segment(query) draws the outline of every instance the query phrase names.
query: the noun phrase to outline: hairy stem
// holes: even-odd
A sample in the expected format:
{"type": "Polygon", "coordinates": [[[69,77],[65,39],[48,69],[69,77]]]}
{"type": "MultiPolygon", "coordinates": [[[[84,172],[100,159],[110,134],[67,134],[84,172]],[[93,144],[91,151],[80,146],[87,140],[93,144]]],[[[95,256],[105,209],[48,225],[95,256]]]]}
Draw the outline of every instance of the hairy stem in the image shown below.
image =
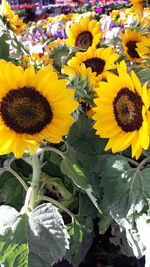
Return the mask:
{"type": "Polygon", "coordinates": [[[128,158],[127,157],[128,162],[135,166],[138,166],[139,164],[139,163],[132,159],[128,158]]]}
{"type": "Polygon", "coordinates": [[[15,171],[10,167],[6,169],[13,174],[21,184],[26,191],[28,190],[28,187],[24,181],[21,176],[20,177],[16,171],[15,171]]]}
{"type": "Polygon", "coordinates": [[[46,151],[51,151],[56,153],[62,157],[64,160],[65,157],[63,152],[53,147],[47,147],[43,149],[46,151]]]}
{"type": "Polygon", "coordinates": [[[39,199],[39,190],[40,180],[41,168],[40,163],[38,157],[38,156],[36,153],[32,158],[32,163],[33,173],[31,185],[32,191],[31,193],[29,202],[29,206],[31,210],[35,208],[37,206],[39,199]]]}
{"type": "Polygon", "coordinates": [[[132,178],[131,188],[132,190],[132,187],[136,178],[140,171],[147,162],[150,162],[150,158],[145,158],[145,159],[141,161],[139,165],[138,165],[134,174],[132,178]]]}

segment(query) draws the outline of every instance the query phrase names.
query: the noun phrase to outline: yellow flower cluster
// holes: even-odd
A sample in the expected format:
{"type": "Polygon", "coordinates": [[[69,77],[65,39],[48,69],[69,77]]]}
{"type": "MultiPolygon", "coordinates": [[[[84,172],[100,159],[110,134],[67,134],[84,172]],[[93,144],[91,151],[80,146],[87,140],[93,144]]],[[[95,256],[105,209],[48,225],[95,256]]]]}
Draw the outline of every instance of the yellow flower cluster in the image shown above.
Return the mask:
{"type": "Polygon", "coordinates": [[[21,65],[25,68],[29,67],[31,65],[29,64],[34,64],[36,67],[37,69],[39,65],[40,69],[42,66],[46,66],[47,65],[52,64],[53,61],[50,57],[50,55],[48,51],[44,51],[46,52],[40,54],[36,53],[32,53],[30,56],[24,55],[23,55],[22,59],[22,63],[21,65]]]}
{"type": "Polygon", "coordinates": [[[62,20],[66,22],[69,21],[75,21],[75,20],[80,18],[83,17],[92,18],[94,17],[94,13],[90,11],[88,12],[87,12],[83,14],[76,13],[62,14],[52,17],[48,17],[46,21],[44,22],[48,24],[49,23],[54,23],[60,20],[62,20]]]}
{"type": "MultiPolygon", "coordinates": [[[[144,28],[148,23],[149,25],[150,17],[150,8],[148,7],[147,7],[143,9],[139,8],[141,6],[139,6],[141,2],[142,1],[138,2],[138,5],[133,6],[130,8],[115,10],[115,9],[110,12],[110,15],[112,19],[114,22],[115,23],[119,25],[125,25],[132,22],[136,22],[141,23],[144,28]]],[[[136,1],[135,2],[136,4],[136,1]]]]}
{"type": "MultiPolygon", "coordinates": [[[[96,29],[98,33],[98,25],[94,27],[89,27],[91,21],[87,19],[81,19],[79,23],[75,23],[70,28],[68,35],[69,37],[68,44],[79,47],[80,51],[76,53],[76,55],[69,60],[62,70],[62,72],[69,76],[71,80],[75,75],[79,75],[83,77],[88,77],[88,82],[93,85],[93,91],[95,91],[94,100],[95,107],[92,108],[92,117],[95,122],[94,127],[96,131],[96,134],[103,138],[110,138],[104,150],[112,149],[113,154],[124,150],[131,146],[132,152],[132,157],[136,157],[137,160],[142,153],[142,149],[148,149],[150,140],[150,100],[149,89],[148,91],[145,83],[143,86],[133,70],[129,75],[125,61],[115,64],[120,57],[112,47],[102,48],[96,48],[98,42],[92,43],[93,39],[96,38],[96,29]],[[113,73],[113,72],[117,67],[117,72],[113,73]],[[95,33],[92,32],[94,28],[95,33]]],[[[146,55],[150,50],[150,39],[140,31],[127,29],[121,33],[122,47],[126,56],[130,62],[140,63],[144,63],[146,59],[146,55]]],[[[79,100],[84,107],[88,108],[88,101],[79,100]]],[[[100,42],[99,36],[96,40],[100,42]]]]}
{"type": "Polygon", "coordinates": [[[16,34],[20,34],[22,31],[26,29],[26,24],[22,22],[24,21],[21,18],[20,20],[17,14],[16,14],[12,11],[10,6],[6,0],[2,0],[2,13],[7,20],[8,21],[8,25],[12,31],[16,34]]]}
{"type": "MultiPolygon", "coordinates": [[[[0,133],[2,137],[0,141],[0,154],[5,154],[13,151],[16,157],[20,157],[24,152],[26,148],[33,154],[43,141],[58,143],[63,140],[63,136],[67,135],[70,127],[74,120],[71,114],[78,108],[92,118],[96,132],[100,137],[109,139],[107,144],[105,150],[112,149],[113,153],[125,150],[131,145],[132,156],[138,159],[142,152],[142,149],[148,149],[150,140],[150,94],[146,84],[142,84],[136,74],[132,69],[134,63],[139,68],[144,68],[149,65],[150,45],[150,40],[149,36],[146,32],[141,30],[143,26],[147,27],[148,23],[143,16],[137,14],[141,28],[127,29],[123,30],[120,34],[121,47],[117,50],[112,46],[103,43],[103,33],[101,29],[101,23],[92,18],[92,13],[88,12],[84,17],[78,14],[60,15],[54,18],[47,18],[46,23],[53,23],[60,19],[66,22],[72,20],[67,32],[67,39],[58,39],[45,46],[48,50],[44,50],[43,54],[33,53],[29,56],[23,55],[22,60],[22,66],[25,68],[18,67],[10,63],[0,59],[0,82],[1,86],[0,97],[1,110],[0,119],[0,133]],[[55,69],[55,65],[51,57],[52,54],[56,56],[63,66],[58,73],[55,69]],[[126,62],[119,57],[124,55],[126,62]],[[60,58],[57,57],[57,52],[60,52],[60,58]],[[132,71],[128,72],[128,65],[132,71]],[[74,89],[66,89],[71,87],[74,89]]],[[[3,1],[3,13],[9,21],[11,27],[18,24],[13,23],[13,19],[17,21],[18,17],[15,18],[6,1],[3,1]]],[[[127,15],[134,13],[132,8],[126,11],[122,9],[121,11],[112,11],[111,16],[116,19],[122,11],[127,15]]]]}

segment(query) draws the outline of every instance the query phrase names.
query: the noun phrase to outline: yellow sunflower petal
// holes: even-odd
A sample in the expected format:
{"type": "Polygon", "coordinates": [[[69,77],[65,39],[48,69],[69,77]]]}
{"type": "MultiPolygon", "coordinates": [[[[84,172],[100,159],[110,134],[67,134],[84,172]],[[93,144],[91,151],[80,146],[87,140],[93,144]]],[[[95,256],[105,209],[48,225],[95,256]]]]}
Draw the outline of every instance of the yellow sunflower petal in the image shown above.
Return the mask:
{"type": "Polygon", "coordinates": [[[148,128],[148,124],[147,120],[144,120],[142,126],[139,131],[139,138],[141,146],[145,149],[147,149],[149,145],[149,135],[148,128]]]}
{"type": "Polygon", "coordinates": [[[135,136],[132,142],[132,157],[134,157],[139,149],[139,147],[141,147],[139,138],[139,134],[138,131],[137,131],[135,136]]]}

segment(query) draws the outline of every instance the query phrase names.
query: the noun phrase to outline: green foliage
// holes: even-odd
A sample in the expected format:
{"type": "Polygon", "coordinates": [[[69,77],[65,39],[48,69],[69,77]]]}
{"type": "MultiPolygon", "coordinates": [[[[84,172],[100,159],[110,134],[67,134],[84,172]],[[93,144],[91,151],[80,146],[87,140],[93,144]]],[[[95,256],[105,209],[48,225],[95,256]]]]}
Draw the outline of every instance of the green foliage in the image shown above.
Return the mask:
{"type": "Polygon", "coordinates": [[[69,247],[68,241],[69,237],[60,214],[55,207],[51,204],[42,204],[30,213],[26,214],[19,214],[15,209],[8,206],[0,206],[0,263],[2,263],[9,267],[14,266],[18,267],[35,266],[45,266],[49,267],[59,260],[65,255],[66,251],[69,247]]]}
{"type": "Polygon", "coordinates": [[[5,33],[1,35],[0,38],[0,59],[3,59],[8,60],[9,54],[9,44],[6,42],[10,39],[9,38],[8,34],[5,33]]]}
{"type": "Polygon", "coordinates": [[[90,102],[92,105],[93,103],[93,99],[94,93],[92,84],[89,84],[87,77],[85,78],[80,77],[76,75],[68,84],[68,88],[73,88],[75,90],[74,97],[77,100],[86,100],[90,102]]]}
{"type": "Polygon", "coordinates": [[[103,188],[104,196],[103,201],[107,200],[108,205],[107,208],[109,211],[111,208],[111,216],[116,220],[116,214],[119,221],[119,216],[124,217],[128,216],[136,212],[140,213],[145,205],[148,204],[148,199],[150,196],[150,186],[149,175],[150,168],[146,168],[142,170],[138,167],[135,169],[130,167],[129,163],[124,157],[120,156],[111,156],[107,161],[103,169],[102,175],[102,179],[101,184],[103,188]]]}
{"type": "Polygon", "coordinates": [[[140,249],[143,253],[144,256],[145,254],[146,263],[145,267],[147,267],[149,266],[150,258],[150,241],[148,237],[150,234],[150,218],[149,214],[142,214],[141,216],[137,217],[136,221],[137,233],[139,239],[141,244],[140,249]]]}
{"type": "MultiPolygon", "coordinates": [[[[93,121],[89,118],[82,114],[83,113],[79,114],[79,117],[77,122],[73,124],[68,135],[67,139],[67,143],[71,146],[76,150],[85,154],[91,155],[92,156],[103,155],[105,154],[104,149],[106,142],[104,139],[100,139],[98,135],[97,137],[95,134],[95,130],[91,127],[93,126],[93,121]],[[81,145],[82,142],[82,147],[81,145]]],[[[94,158],[93,162],[95,160],[94,158]]]]}
{"type": "Polygon", "coordinates": [[[25,192],[22,186],[21,185],[11,173],[7,171],[8,172],[4,171],[0,176],[0,192],[1,192],[4,203],[6,203],[13,207],[14,207],[18,210],[21,209],[25,195],[25,192]]]}
{"type": "Polygon", "coordinates": [[[150,73],[150,69],[148,68],[149,69],[142,70],[137,73],[141,81],[144,83],[148,82],[148,86],[150,86],[150,80],[149,82],[150,73]]]}
{"type": "Polygon", "coordinates": [[[19,267],[24,266],[28,266],[28,259],[27,257],[29,249],[27,239],[25,228],[26,220],[26,215],[22,216],[19,216],[19,214],[15,209],[8,206],[1,206],[0,209],[0,261],[1,265],[2,263],[9,267],[17,266],[19,267]]]}
{"type": "Polygon", "coordinates": [[[92,244],[94,236],[93,227],[93,223],[91,219],[89,218],[88,218],[77,216],[75,220],[72,224],[70,224],[67,226],[68,232],[70,236],[70,248],[66,255],[67,260],[74,266],[77,267],[81,263],[90,247],[92,244]]]}
{"type": "Polygon", "coordinates": [[[67,139],[67,150],[64,154],[65,158],[62,161],[61,166],[62,172],[72,179],[73,183],[81,190],[85,192],[89,197],[95,206],[98,210],[100,212],[98,201],[101,197],[100,180],[100,173],[103,163],[107,157],[104,153],[105,140],[100,139],[99,137],[95,135],[95,132],[92,127],[92,121],[88,118],[82,114],[80,114],[77,122],[72,126],[67,139]]]}
{"type": "Polygon", "coordinates": [[[64,182],[63,184],[63,180],[59,177],[51,177],[43,173],[42,175],[41,173],[41,180],[42,178],[45,183],[47,187],[47,188],[52,186],[52,185],[56,187],[57,188],[64,199],[70,199],[72,196],[71,192],[66,188],[64,182]]]}
{"type": "Polygon", "coordinates": [[[61,166],[62,172],[71,178],[76,186],[83,190],[87,188],[87,185],[88,181],[84,173],[77,164],[76,162],[76,158],[74,156],[73,158],[73,153],[67,154],[66,152],[65,154],[65,159],[62,160],[61,166]]]}
{"type": "MultiPolygon", "coordinates": [[[[117,155],[114,155],[107,159],[106,163],[103,167],[101,184],[103,189],[103,198],[101,203],[101,207],[103,214],[100,219],[99,226],[100,231],[105,232],[109,225],[113,226],[113,229],[118,229],[114,231],[115,238],[112,238],[112,242],[117,245],[119,244],[123,253],[129,256],[133,255],[139,258],[143,256],[147,250],[149,246],[147,243],[146,238],[145,232],[149,225],[149,219],[148,215],[142,213],[147,213],[147,207],[149,206],[150,190],[150,185],[149,174],[150,170],[149,166],[143,167],[146,163],[150,162],[148,158],[144,159],[136,168],[131,167],[125,157],[117,155]],[[139,222],[143,220],[142,229],[141,234],[139,228],[140,227],[139,222]],[[115,220],[115,227],[114,225],[115,220]]],[[[149,260],[149,251],[147,256],[149,260]]]]}
{"type": "Polygon", "coordinates": [[[112,233],[113,237],[110,238],[110,242],[116,246],[120,246],[121,253],[128,256],[128,257],[132,257],[134,256],[132,248],[128,245],[126,234],[125,230],[121,231],[120,230],[118,224],[117,225],[114,221],[112,224],[112,233]]]}
{"type": "Polygon", "coordinates": [[[10,179],[6,181],[1,190],[3,199],[4,202],[11,205],[11,206],[15,207],[19,209],[22,207],[23,200],[25,196],[25,194],[24,190],[20,184],[16,179],[17,178],[11,177],[10,179]]]}
{"type": "Polygon", "coordinates": [[[67,62],[75,53],[75,51],[70,51],[70,49],[65,45],[60,45],[53,49],[53,50],[51,54],[51,58],[54,60],[53,64],[56,69],[56,70],[61,71],[61,69],[67,62]]]}

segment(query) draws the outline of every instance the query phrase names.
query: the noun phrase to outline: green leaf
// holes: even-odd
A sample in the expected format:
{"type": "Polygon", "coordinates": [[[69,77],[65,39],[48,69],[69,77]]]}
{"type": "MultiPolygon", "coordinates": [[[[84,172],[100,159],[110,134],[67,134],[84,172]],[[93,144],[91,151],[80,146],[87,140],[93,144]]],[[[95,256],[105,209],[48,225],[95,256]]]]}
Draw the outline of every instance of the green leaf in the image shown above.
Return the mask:
{"type": "Polygon", "coordinates": [[[71,178],[74,184],[79,188],[85,192],[89,197],[93,203],[96,208],[97,208],[100,213],[101,211],[97,202],[97,200],[94,195],[93,192],[92,186],[88,183],[88,180],[83,171],[78,165],[76,162],[76,159],[73,154],[69,154],[69,156],[67,155],[67,151],[64,155],[65,155],[65,158],[62,160],[61,165],[62,172],[71,178]]]}
{"type": "Polygon", "coordinates": [[[64,199],[69,199],[67,200],[71,199],[72,195],[70,192],[65,186],[63,182],[62,178],[56,177],[51,177],[48,175],[42,172],[41,175],[41,180],[43,180],[44,181],[46,186],[47,186],[48,189],[49,187],[49,186],[53,185],[57,188],[64,199]]]}
{"type": "Polygon", "coordinates": [[[91,218],[95,218],[97,214],[97,209],[93,206],[91,201],[90,200],[88,196],[82,193],[80,193],[79,196],[79,210],[78,215],[81,216],[89,216],[91,218]]]}
{"type": "Polygon", "coordinates": [[[100,201],[102,197],[102,191],[100,187],[100,183],[101,175],[102,168],[105,163],[107,158],[110,157],[108,153],[104,152],[104,148],[107,140],[104,140],[95,135],[95,131],[92,127],[92,120],[83,115],[79,115],[79,118],[77,122],[73,124],[69,133],[67,140],[66,139],[67,145],[67,151],[64,153],[65,159],[62,160],[61,166],[62,172],[72,179],[73,182],[79,189],[84,191],[89,197],[94,205],[100,213],[99,203],[99,199],[100,201]]]}
{"type": "Polygon", "coordinates": [[[75,76],[70,82],[68,85],[68,87],[72,87],[75,91],[74,92],[74,98],[77,100],[85,99],[86,100],[90,103],[93,104],[93,99],[94,91],[92,90],[92,86],[93,85],[89,84],[87,77],[85,78],[80,77],[82,76],[75,75],[75,76]]]}
{"type": "Polygon", "coordinates": [[[15,158],[15,161],[13,161],[12,165],[11,165],[14,170],[19,174],[20,172],[23,176],[24,177],[28,177],[32,172],[32,167],[27,163],[23,160],[22,159],[18,159],[16,160],[15,158]]]}
{"type": "Polygon", "coordinates": [[[92,244],[94,236],[93,226],[93,222],[91,218],[90,217],[76,216],[75,221],[67,226],[68,231],[70,235],[70,250],[67,251],[66,258],[74,267],[78,267],[79,265],[82,261],[87,253],[87,252],[92,244]]]}
{"type": "Polygon", "coordinates": [[[8,35],[4,33],[4,34],[0,36],[0,59],[3,59],[8,60],[9,54],[9,44],[5,42],[9,40],[9,39],[8,35]]]}
{"type": "Polygon", "coordinates": [[[140,243],[141,241],[144,247],[143,251],[143,255],[145,255],[145,261],[146,259],[145,266],[145,267],[149,267],[150,265],[150,239],[148,238],[150,235],[150,216],[147,216],[146,214],[142,214],[144,215],[137,217],[136,222],[137,230],[139,237],[140,243]]]}
{"type": "Polygon", "coordinates": [[[15,267],[24,267],[28,266],[28,261],[30,267],[37,266],[43,266],[50,267],[56,262],[62,259],[62,258],[66,253],[66,249],[68,249],[69,245],[68,241],[69,237],[65,227],[61,216],[56,207],[49,203],[47,203],[39,206],[26,216],[26,214],[20,215],[15,209],[8,206],[0,206],[0,241],[1,239],[0,248],[1,246],[0,255],[0,263],[7,264],[4,266],[15,267]]]}
{"type": "Polygon", "coordinates": [[[111,224],[113,220],[113,218],[112,218],[110,209],[108,208],[109,204],[110,204],[108,200],[104,197],[104,199],[102,201],[100,206],[102,211],[102,216],[100,216],[99,225],[99,232],[102,234],[104,234],[107,230],[111,224]]]}
{"type": "Polygon", "coordinates": [[[126,236],[126,232],[125,230],[121,231],[120,230],[119,226],[115,223],[113,222],[111,226],[112,226],[112,236],[113,237],[109,238],[110,242],[116,246],[119,246],[122,254],[123,254],[129,257],[133,257],[134,255],[133,250],[131,246],[129,246],[128,241],[126,236]]]}
{"type": "Polygon", "coordinates": [[[2,195],[3,201],[7,204],[12,206],[18,210],[22,207],[25,195],[25,191],[21,184],[18,181],[11,173],[5,170],[0,176],[0,190],[2,195]]]}
{"type": "Polygon", "coordinates": [[[114,233],[115,237],[111,240],[115,244],[120,246],[122,252],[129,256],[133,255],[138,258],[142,257],[144,254],[146,257],[146,266],[149,267],[149,263],[150,259],[149,257],[150,253],[149,247],[150,247],[149,239],[147,238],[150,234],[149,227],[150,218],[142,213],[146,211],[149,205],[150,193],[150,180],[149,178],[150,168],[148,167],[143,168],[142,163],[136,168],[131,168],[126,158],[118,155],[115,155],[108,158],[103,168],[101,184],[104,193],[102,203],[101,201],[101,206],[103,213],[100,219],[99,225],[100,227],[100,231],[106,230],[111,223],[114,230],[114,226],[113,219],[118,225],[118,234],[115,230],[114,233]]]}
{"type": "MultiPolygon", "coordinates": [[[[126,217],[128,218],[122,218],[119,223],[120,231],[123,232],[123,231],[125,232],[125,236],[127,241],[126,246],[127,246],[127,250],[130,254],[133,253],[133,255],[137,258],[141,258],[145,253],[145,247],[139,235],[139,233],[137,229],[136,221],[135,219],[131,217],[126,217]]],[[[121,249],[122,247],[122,241],[121,243],[121,249]]],[[[143,226],[144,228],[144,223],[143,226]]],[[[126,254],[125,250],[124,251],[126,254]]]]}
{"type": "Polygon", "coordinates": [[[3,199],[4,202],[18,209],[22,207],[23,202],[25,195],[25,191],[21,184],[16,180],[17,179],[13,177],[8,180],[7,180],[1,190],[3,199]]]}
{"type": "Polygon", "coordinates": [[[75,158],[74,159],[72,154],[72,157],[73,158],[70,158],[66,157],[66,152],[65,155],[65,159],[62,160],[61,164],[61,168],[64,174],[65,174],[71,178],[76,186],[83,190],[85,190],[88,186],[88,181],[82,170],[80,169],[76,163],[76,159],[75,158]]]}
{"type": "Polygon", "coordinates": [[[49,152],[51,151],[46,151],[44,154],[44,163],[45,163],[42,169],[42,171],[51,176],[56,177],[63,177],[63,175],[61,171],[59,166],[61,162],[61,158],[59,155],[58,157],[56,153],[49,152]],[[54,154],[56,155],[54,158],[54,154]],[[55,161],[54,159],[55,157],[55,161]]]}
{"type": "Polygon", "coordinates": [[[73,148],[77,151],[86,154],[93,156],[106,154],[106,152],[104,152],[104,148],[106,144],[106,140],[105,139],[101,139],[99,136],[95,135],[95,131],[92,126],[93,123],[91,119],[82,114],[80,114],[80,115],[77,122],[73,124],[68,135],[67,139],[67,143],[73,148]]]}
{"type": "Polygon", "coordinates": [[[79,222],[77,222],[79,221],[75,219],[73,222],[73,223],[67,225],[67,230],[69,234],[70,238],[70,244],[71,250],[68,254],[72,253],[70,252],[72,251],[73,254],[79,249],[83,240],[83,231],[82,224],[81,226],[79,222]]]}
{"type": "Polygon", "coordinates": [[[66,45],[60,45],[55,48],[54,49],[51,54],[51,58],[54,60],[53,63],[55,68],[60,71],[64,63],[64,58],[67,57],[68,59],[69,49],[66,45]]]}
{"type": "MultiPolygon", "coordinates": [[[[114,155],[107,159],[107,161],[103,168],[101,184],[103,191],[104,195],[103,199],[101,203],[101,207],[103,214],[100,220],[100,231],[106,231],[105,225],[108,227],[111,222],[111,219],[113,219],[121,226],[125,228],[128,223],[127,221],[131,215],[142,212],[144,205],[148,205],[148,200],[150,197],[150,180],[149,178],[150,168],[145,168],[141,170],[137,167],[136,169],[131,168],[126,158],[118,155],[114,155]]],[[[131,220],[130,223],[131,223],[130,227],[132,228],[135,222],[131,220]]]]}
{"type": "Polygon", "coordinates": [[[141,70],[141,71],[137,73],[140,79],[143,83],[148,82],[148,87],[150,84],[149,80],[150,74],[150,69],[145,69],[147,70],[141,70]]]}
{"type": "Polygon", "coordinates": [[[36,255],[38,254],[42,258],[44,257],[45,261],[50,262],[54,262],[54,263],[61,259],[65,255],[66,251],[69,247],[68,239],[69,237],[63,222],[62,217],[58,211],[58,209],[48,202],[47,204],[43,204],[39,206],[29,214],[29,223],[30,227],[29,231],[29,235],[31,239],[30,248],[30,252],[36,255]]]}
{"type": "MultiPolygon", "coordinates": [[[[55,164],[60,165],[61,161],[62,160],[60,156],[54,152],[51,152],[51,154],[50,161],[55,164]]],[[[58,167],[58,166],[57,165],[57,167],[58,167]]]]}
{"type": "Polygon", "coordinates": [[[27,267],[28,265],[28,253],[29,251],[25,229],[26,217],[22,219],[19,215],[19,214],[14,208],[7,206],[1,206],[0,209],[0,262],[1,264],[5,264],[6,267],[27,267]]]}

